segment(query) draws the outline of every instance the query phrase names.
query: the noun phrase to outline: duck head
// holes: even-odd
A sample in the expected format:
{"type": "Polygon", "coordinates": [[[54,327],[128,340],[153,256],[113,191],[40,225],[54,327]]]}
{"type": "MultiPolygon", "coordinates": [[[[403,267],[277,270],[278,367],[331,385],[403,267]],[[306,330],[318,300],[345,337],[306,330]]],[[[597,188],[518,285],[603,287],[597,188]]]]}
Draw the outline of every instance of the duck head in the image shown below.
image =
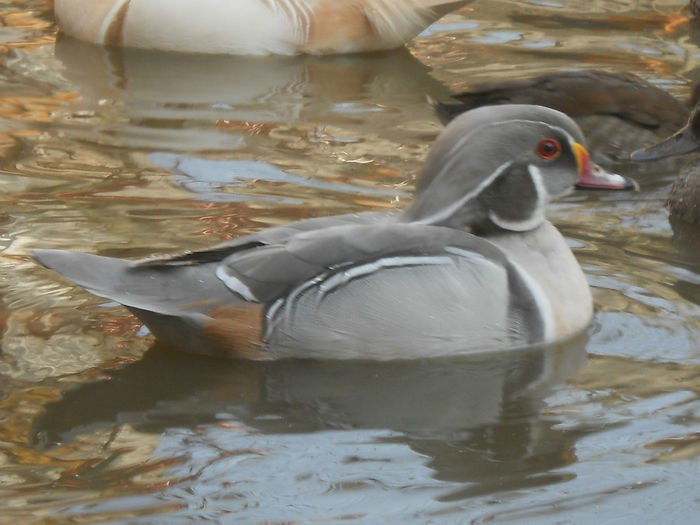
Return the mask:
{"type": "Polygon", "coordinates": [[[426,161],[418,182],[416,199],[405,213],[406,220],[420,223],[446,225],[457,228],[468,227],[476,231],[497,229],[523,231],[534,229],[544,221],[544,209],[552,199],[564,195],[577,188],[618,189],[633,189],[636,185],[631,179],[606,172],[591,161],[582,132],[573,120],[559,111],[535,105],[503,105],[483,107],[466,112],[453,120],[438,137],[426,161]]]}
{"type": "Polygon", "coordinates": [[[629,157],[635,161],[648,161],[655,160],[675,155],[680,155],[700,150],[700,103],[693,109],[686,125],[669,137],[654,145],[633,152],[629,157]]]}

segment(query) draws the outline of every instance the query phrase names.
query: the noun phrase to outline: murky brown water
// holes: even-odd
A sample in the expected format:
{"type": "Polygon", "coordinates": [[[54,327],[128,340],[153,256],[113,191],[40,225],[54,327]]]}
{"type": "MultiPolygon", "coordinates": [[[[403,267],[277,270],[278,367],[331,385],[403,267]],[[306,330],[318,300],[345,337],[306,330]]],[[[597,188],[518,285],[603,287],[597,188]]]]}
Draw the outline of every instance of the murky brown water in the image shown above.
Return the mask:
{"type": "Polygon", "coordinates": [[[424,96],[442,99],[474,82],[572,68],[602,68],[639,73],[679,97],[686,97],[700,61],[700,38],[689,24],[668,27],[683,0],[478,1],[435,25],[405,51],[365,57],[259,59],[155,55],[146,53],[108,54],[103,49],[55,38],[47,0],[0,2],[0,204],[0,320],[2,327],[0,370],[0,521],[17,523],[188,522],[206,518],[223,523],[293,521],[591,523],[692,523],[700,509],[700,266],[697,244],[672,233],[663,204],[675,172],[628,165],[618,167],[643,185],[637,194],[578,193],[552,207],[550,216],[571,241],[593,287],[598,311],[587,338],[560,346],[456,359],[398,363],[236,363],[185,355],[159,348],[126,311],[70,286],[28,260],[27,253],[35,247],[57,247],[128,257],[206,246],[257,229],[305,217],[401,206],[409,198],[415,174],[438,127],[424,96]]]}

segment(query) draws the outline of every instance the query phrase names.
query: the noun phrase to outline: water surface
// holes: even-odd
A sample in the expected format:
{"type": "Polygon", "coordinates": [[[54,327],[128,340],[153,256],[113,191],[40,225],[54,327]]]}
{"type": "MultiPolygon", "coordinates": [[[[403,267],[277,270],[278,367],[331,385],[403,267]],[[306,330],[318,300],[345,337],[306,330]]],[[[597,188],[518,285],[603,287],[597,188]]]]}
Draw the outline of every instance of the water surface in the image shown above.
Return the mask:
{"type": "Polygon", "coordinates": [[[700,283],[697,232],[674,230],[662,205],[678,166],[615,166],[641,183],[641,192],[622,194],[579,192],[552,206],[549,215],[569,240],[593,287],[597,313],[587,336],[560,345],[455,358],[391,363],[296,361],[269,363],[230,362],[182,354],[158,346],[125,309],[90,295],[34,264],[27,255],[35,247],[65,248],[128,258],[202,247],[266,227],[312,216],[402,207],[409,201],[418,169],[440,127],[425,98],[443,99],[480,81],[522,77],[562,69],[595,68],[636,73],[683,100],[697,77],[700,39],[695,25],[676,21],[683,1],[582,0],[532,1],[479,0],[436,23],[404,50],[365,56],[273,58],[193,57],[142,52],[116,53],[56,36],[47,0],[15,0],[0,4],[0,204],[0,326],[0,520],[22,523],[138,523],[330,521],[576,523],[601,522],[689,523],[700,510],[700,283]]]}

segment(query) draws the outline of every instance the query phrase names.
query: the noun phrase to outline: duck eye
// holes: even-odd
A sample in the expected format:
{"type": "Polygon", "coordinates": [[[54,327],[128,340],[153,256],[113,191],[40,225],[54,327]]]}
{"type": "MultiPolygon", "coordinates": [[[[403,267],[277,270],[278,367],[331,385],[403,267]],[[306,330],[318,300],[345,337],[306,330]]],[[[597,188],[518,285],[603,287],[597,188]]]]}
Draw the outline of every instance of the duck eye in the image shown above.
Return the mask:
{"type": "Polygon", "coordinates": [[[551,139],[544,139],[539,142],[536,150],[538,155],[542,158],[546,160],[550,160],[556,158],[560,153],[562,149],[558,141],[551,139]]]}

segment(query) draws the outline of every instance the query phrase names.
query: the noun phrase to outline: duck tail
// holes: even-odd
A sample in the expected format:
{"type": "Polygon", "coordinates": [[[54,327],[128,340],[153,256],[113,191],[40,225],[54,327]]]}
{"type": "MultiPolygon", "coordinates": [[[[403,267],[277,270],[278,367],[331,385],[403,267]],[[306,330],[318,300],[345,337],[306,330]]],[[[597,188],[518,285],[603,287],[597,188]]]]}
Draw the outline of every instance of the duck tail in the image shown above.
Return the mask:
{"type": "Polygon", "coordinates": [[[466,4],[468,0],[457,1],[451,0],[375,0],[365,9],[365,15],[377,34],[383,41],[396,43],[396,45],[400,45],[412,38],[445,14],[466,4]]]}
{"type": "Polygon", "coordinates": [[[130,308],[166,314],[181,315],[185,313],[196,314],[205,312],[215,304],[220,304],[231,297],[231,292],[215,275],[210,263],[206,263],[188,266],[172,266],[151,264],[64,250],[41,249],[33,252],[34,259],[44,266],[59,273],[64,277],[95,295],[118,302],[130,308]]]}
{"type": "Polygon", "coordinates": [[[42,265],[59,273],[67,279],[83,287],[94,294],[103,297],[118,300],[116,297],[120,276],[124,274],[132,263],[125,260],[65,250],[39,249],[32,252],[32,257],[42,265]]]}

